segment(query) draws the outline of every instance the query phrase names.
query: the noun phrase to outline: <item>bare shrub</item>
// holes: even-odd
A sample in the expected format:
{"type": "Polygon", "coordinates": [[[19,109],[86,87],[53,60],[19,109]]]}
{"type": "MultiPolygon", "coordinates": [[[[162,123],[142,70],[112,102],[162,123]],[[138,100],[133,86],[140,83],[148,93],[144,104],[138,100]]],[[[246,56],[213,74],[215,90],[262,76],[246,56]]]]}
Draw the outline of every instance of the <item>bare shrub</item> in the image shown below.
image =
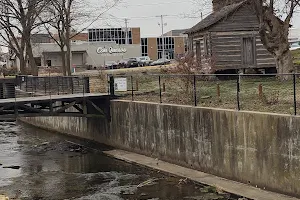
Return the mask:
{"type": "MultiPolygon", "coordinates": [[[[192,100],[193,94],[192,96],[193,91],[194,79],[194,75],[205,74],[211,74],[215,72],[214,67],[214,63],[211,61],[215,60],[211,58],[205,58],[207,59],[203,60],[196,59],[193,53],[191,53],[181,58],[176,59],[176,65],[168,68],[162,69],[162,74],[174,75],[172,78],[172,76],[167,79],[168,80],[168,84],[175,86],[179,89],[178,94],[182,94],[182,92],[184,92],[183,94],[188,97],[191,97],[190,101],[192,100]]],[[[209,76],[198,76],[197,75],[196,80],[204,80],[212,78],[209,76]]],[[[178,96],[181,96],[179,95],[175,95],[179,102],[178,96]]]]}

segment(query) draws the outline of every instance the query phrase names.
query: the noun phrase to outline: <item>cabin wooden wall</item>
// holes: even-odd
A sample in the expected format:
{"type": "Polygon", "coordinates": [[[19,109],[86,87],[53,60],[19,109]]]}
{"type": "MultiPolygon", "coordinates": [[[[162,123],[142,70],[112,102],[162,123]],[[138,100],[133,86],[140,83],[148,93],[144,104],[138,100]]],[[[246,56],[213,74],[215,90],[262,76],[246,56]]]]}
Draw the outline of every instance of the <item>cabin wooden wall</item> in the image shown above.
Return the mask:
{"type": "Polygon", "coordinates": [[[219,32],[217,33],[211,33],[212,56],[215,61],[215,67],[218,69],[230,69],[253,68],[264,68],[275,67],[275,60],[273,56],[269,53],[263,45],[261,41],[260,37],[257,32],[219,32]],[[247,37],[253,37],[255,44],[255,66],[251,65],[251,66],[243,64],[243,54],[242,39],[247,37]]]}
{"type": "Polygon", "coordinates": [[[252,6],[248,4],[244,5],[229,16],[222,19],[222,20],[215,24],[211,27],[209,29],[210,32],[217,32],[222,31],[220,32],[227,31],[258,31],[259,29],[259,25],[257,17],[254,10],[252,6]]]}

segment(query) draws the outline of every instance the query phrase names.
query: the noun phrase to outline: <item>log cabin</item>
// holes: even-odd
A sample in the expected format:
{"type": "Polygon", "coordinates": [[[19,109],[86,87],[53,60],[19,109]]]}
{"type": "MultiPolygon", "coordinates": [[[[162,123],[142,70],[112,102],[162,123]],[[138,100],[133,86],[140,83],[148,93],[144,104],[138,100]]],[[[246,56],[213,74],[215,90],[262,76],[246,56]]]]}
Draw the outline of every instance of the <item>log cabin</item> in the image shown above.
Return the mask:
{"type": "Polygon", "coordinates": [[[213,12],[186,32],[189,37],[190,48],[199,63],[209,63],[211,71],[222,72],[229,72],[229,73],[242,70],[243,72],[252,71],[276,72],[276,65],[274,57],[267,50],[262,43],[259,34],[259,23],[253,7],[249,0],[213,0],[213,12]]]}

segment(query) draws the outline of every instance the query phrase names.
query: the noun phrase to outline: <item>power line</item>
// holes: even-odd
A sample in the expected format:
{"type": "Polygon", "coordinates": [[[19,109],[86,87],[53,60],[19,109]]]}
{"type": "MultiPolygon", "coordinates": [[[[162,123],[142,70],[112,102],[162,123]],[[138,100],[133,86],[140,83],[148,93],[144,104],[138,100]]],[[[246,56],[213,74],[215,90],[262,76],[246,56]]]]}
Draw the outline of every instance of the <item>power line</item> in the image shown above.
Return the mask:
{"type": "MultiPolygon", "coordinates": [[[[180,1],[176,1],[174,2],[167,2],[153,3],[139,4],[126,4],[123,6],[128,7],[143,6],[155,6],[165,4],[172,4],[179,3],[183,4],[182,3],[186,4],[188,2],[180,1]]],[[[190,1],[188,1],[191,3],[194,3],[190,1]]]]}
{"type": "MultiPolygon", "coordinates": [[[[186,19],[191,19],[196,18],[200,19],[200,16],[193,16],[183,13],[182,14],[170,15],[171,14],[167,15],[162,15],[165,17],[171,18],[186,19]]],[[[160,17],[161,15],[157,16],[139,16],[123,17],[117,17],[115,18],[122,19],[136,19],[134,20],[143,19],[154,19],[160,17]]],[[[101,18],[104,19],[106,18],[101,18]]]]}

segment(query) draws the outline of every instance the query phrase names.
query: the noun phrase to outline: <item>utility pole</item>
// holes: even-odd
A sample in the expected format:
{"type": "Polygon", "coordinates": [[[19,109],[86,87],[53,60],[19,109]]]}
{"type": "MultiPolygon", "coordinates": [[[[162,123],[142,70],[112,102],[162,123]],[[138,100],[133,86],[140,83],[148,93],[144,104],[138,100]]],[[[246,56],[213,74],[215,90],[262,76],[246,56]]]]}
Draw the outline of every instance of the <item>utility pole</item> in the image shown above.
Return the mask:
{"type": "Polygon", "coordinates": [[[161,26],[162,36],[161,34],[162,42],[162,59],[165,60],[165,49],[164,34],[164,26],[168,25],[166,24],[164,24],[164,20],[163,19],[164,15],[162,15],[160,16],[161,20],[161,24],[158,24],[161,26]]]}
{"type": "Polygon", "coordinates": [[[125,39],[126,39],[125,43],[126,45],[129,44],[128,35],[128,19],[127,18],[123,19],[125,20],[125,39]]]}

